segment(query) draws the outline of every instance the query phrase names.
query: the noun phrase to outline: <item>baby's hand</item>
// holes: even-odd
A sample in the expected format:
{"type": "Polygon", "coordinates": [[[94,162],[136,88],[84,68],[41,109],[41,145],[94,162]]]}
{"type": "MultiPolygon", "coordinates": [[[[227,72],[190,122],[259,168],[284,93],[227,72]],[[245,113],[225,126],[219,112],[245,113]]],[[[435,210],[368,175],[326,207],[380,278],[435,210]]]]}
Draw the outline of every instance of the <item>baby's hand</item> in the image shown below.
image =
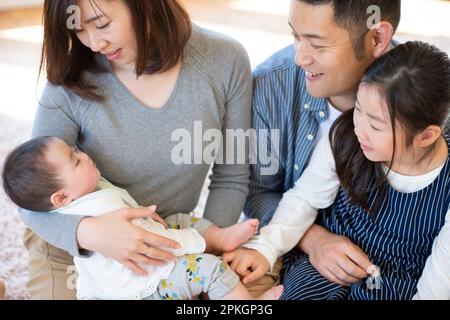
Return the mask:
{"type": "Polygon", "coordinates": [[[262,254],[255,250],[242,247],[234,251],[227,253],[223,254],[223,260],[230,265],[231,269],[233,270],[241,277],[244,284],[248,284],[260,278],[266,274],[270,269],[270,265],[268,261],[262,254]]]}

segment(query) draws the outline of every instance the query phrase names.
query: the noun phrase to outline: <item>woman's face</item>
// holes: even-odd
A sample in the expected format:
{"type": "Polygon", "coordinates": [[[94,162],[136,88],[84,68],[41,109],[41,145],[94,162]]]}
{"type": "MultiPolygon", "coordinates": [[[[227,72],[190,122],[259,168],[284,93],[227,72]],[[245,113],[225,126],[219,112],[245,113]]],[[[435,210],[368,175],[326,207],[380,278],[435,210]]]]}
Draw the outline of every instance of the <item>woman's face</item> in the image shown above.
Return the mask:
{"type": "Polygon", "coordinates": [[[81,16],[81,29],[76,31],[76,35],[83,44],[94,52],[98,52],[106,56],[113,66],[119,67],[130,66],[134,65],[137,59],[137,43],[134,29],[132,23],[131,12],[123,0],[78,0],[81,16]]]}

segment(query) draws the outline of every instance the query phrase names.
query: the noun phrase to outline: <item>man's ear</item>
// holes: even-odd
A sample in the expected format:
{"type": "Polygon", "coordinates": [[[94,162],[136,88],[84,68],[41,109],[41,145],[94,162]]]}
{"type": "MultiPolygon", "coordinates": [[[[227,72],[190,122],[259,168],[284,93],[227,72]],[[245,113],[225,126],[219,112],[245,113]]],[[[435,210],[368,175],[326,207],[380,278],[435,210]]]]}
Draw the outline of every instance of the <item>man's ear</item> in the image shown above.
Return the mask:
{"type": "Polygon", "coordinates": [[[390,48],[394,31],[392,24],[386,21],[381,21],[373,26],[369,31],[368,35],[370,42],[370,50],[372,55],[375,59],[387,52],[390,48]]]}
{"type": "Polygon", "coordinates": [[[65,206],[71,203],[72,201],[67,192],[63,190],[59,190],[51,195],[50,197],[50,201],[55,208],[60,208],[65,206]]]}
{"type": "Polygon", "coordinates": [[[415,145],[422,148],[425,148],[431,145],[436,142],[436,141],[442,134],[442,130],[439,126],[431,125],[424,130],[420,133],[415,136],[414,141],[415,145]]]}

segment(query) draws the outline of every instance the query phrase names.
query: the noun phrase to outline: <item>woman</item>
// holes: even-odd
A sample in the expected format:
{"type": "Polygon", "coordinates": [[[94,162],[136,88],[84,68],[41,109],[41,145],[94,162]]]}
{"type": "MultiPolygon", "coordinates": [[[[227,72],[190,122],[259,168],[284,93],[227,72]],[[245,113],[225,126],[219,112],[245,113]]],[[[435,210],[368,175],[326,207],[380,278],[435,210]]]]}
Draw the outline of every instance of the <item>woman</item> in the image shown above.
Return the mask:
{"type": "MultiPolygon", "coordinates": [[[[194,161],[202,151],[197,144],[199,125],[204,130],[248,129],[250,123],[251,71],[247,54],[240,44],[226,37],[192,25],[187,14],[176,0],[132,1],[112,0],[46,0],[44,4],[44,42],[41,67],[46,66],[48,81],[39,105],[33,129],[33,137],[47,135],[56,136],[88,153],[108,180],[125,189],[143,206],[157,205],[159,214],[164,217],[177,212],[191,212],[197,204],[209,167],[209,163],[194,161]],[[194,139],[194,157],[183,155],[184,163],[179,164],[175,148],[180,141],[174,134],[178,128],[194,139]]],[[[68,253],[75,256],[87,255],[94,251],[118,261],[137,273],[144,274],[138,263],[158,264],[175,258],[160,247],[177,246],[173,241],[141,230],[130,223],[132,219],[150,215],[155,207],[121,210],[100,217],[70,216],[21,211],[22,218],[33,232],[27,231],[25,242],[30,254],[30,278],[29,287],[32,299],[71,299],[75,297],[70,270],[72,259],[68,253]]],[[[220,226],[227,226],[237,222],[246,197],[249,174],[247,164],[221,163],[214,163],[209,194],[203,217],[220,226]]],[[[223,133],[223,145],[228,144],[223,133]]],[[[208,144],[203,140],[203,148],[208,144]]]]}

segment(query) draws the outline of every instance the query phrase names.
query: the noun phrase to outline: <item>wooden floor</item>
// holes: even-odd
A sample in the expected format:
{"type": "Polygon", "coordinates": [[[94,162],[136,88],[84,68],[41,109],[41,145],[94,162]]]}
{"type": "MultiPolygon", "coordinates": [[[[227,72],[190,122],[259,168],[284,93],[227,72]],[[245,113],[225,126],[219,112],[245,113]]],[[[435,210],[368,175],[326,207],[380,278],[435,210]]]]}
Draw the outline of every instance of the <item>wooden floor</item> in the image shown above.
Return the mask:
{"type": "Polygon", "coordinates": [[[40,24],[42,15],[42,8],[27,8],[18,10],[6,11],[0,11],[0,30],[3,29],[17,28],[40,24]]]}

